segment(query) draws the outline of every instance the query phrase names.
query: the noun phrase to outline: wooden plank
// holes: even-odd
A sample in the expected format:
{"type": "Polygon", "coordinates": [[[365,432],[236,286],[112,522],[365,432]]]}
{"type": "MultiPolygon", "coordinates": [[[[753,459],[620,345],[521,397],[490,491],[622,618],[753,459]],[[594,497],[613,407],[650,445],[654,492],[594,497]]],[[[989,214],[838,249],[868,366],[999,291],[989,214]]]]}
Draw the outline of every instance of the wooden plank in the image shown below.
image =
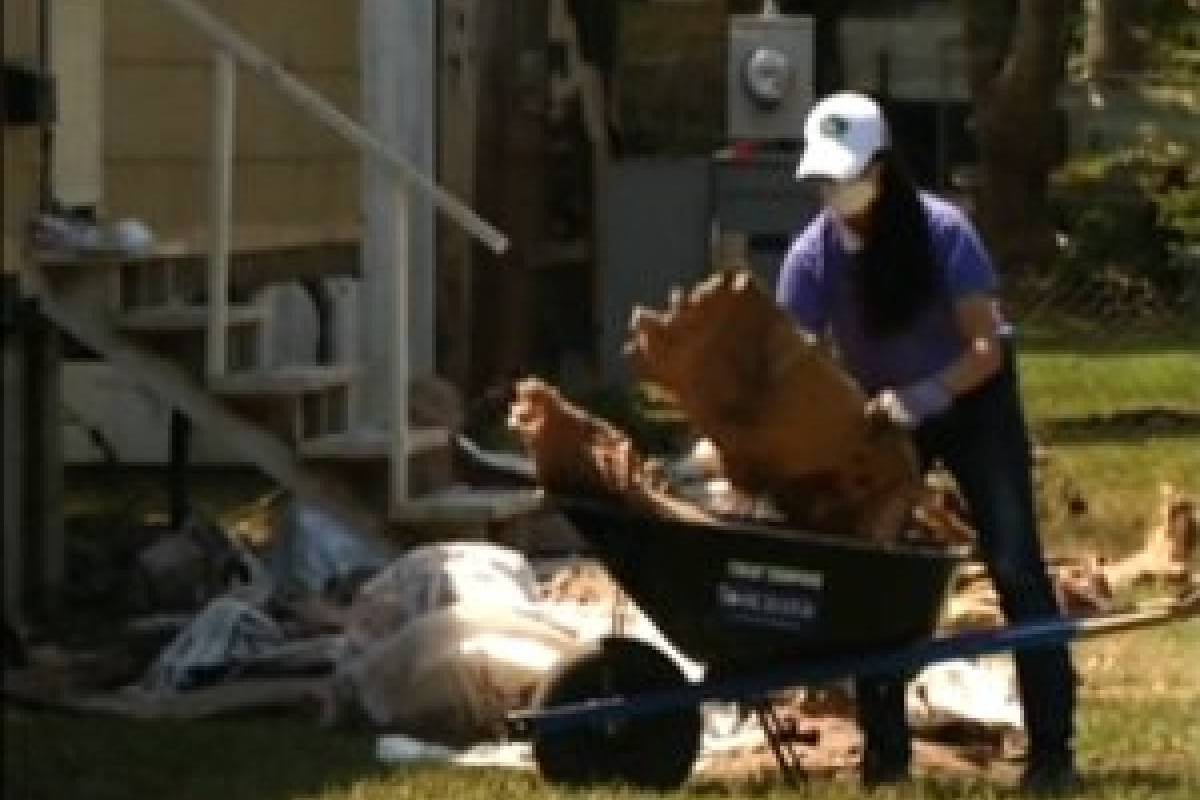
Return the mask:
{"type": "Polygon", "coordinates": [[[158,695],[132,690],[119,694],[64,699],[57,702],[62,708],[90,713],[107,713],[139,719],[199,719],[227,714],[302,706],[320,706],[328,695],[329,677],[314,677],[284,677],[253,679],[235,679],[186,691],[158,695]]]}

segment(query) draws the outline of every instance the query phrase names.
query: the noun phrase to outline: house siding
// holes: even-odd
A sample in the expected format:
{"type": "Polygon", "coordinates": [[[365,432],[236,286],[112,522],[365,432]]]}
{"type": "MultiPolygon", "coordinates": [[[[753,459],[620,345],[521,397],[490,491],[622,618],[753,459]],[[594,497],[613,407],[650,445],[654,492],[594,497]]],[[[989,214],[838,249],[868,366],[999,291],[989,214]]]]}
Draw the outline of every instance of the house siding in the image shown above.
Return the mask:
{"type": "MultiPolygon", "coordinates": [[[[105,23],[104,138],[104,209],[111,217],[138,216],[150,223],[162,241],[190,250],[203,249],[206,215],[213,62],[212,50],[202,35],[154,0],[122,0],[106,3],[105,23]]],[[[359,213],[360,160],[355,150],[251,73],[239,69],[237,82],[234,193],[234,247],[239,249],[342,240],[356,236],[359,213]]],[[[349,115],[359,117],[358,4],[312,0],[212,0],[205,5],[349,115]]]]}

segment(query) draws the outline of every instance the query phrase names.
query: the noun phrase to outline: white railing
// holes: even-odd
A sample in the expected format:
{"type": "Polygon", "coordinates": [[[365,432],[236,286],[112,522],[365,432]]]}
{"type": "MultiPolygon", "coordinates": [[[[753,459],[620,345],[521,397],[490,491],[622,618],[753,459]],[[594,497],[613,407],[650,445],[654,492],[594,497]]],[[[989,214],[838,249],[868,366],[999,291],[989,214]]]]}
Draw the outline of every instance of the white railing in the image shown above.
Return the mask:
{"type": "Polygon", "coordinates": [[[227,348],[229,261],[232,239],[233,160],[235,138],[236,64],[226,50],[216,50],[214,56],[213,102],[209,187],[208,229],[210,237],[208,259],[208,323],[206,339],[207,372],[210,377],[219,377],[225,373],[227,366],[227,348]]]}
{"type": "Polygon", "coordinates": [[[508,249],[508,238],[414,166],[404,155],[352,119],[219,18],[193,0],[159,0],[211,40],[215,50],[214,72],[212,156],[209,187],[209,219],[210,243],[208,284],[207,369],[209,376],[222,376],[226,368],[228,306],[228,277],[231,237],[236,65],[240,64],[267,81],[274,89],[385,167],[390,167],[397,197],[394,231],[396,252],[392,313],[390,436],[389,458],[392,504],[401,503],[406,498],[409,432],[408,415],[408,228],[409,191],[423,192],[447,216],[499,255],[508,249]]]}

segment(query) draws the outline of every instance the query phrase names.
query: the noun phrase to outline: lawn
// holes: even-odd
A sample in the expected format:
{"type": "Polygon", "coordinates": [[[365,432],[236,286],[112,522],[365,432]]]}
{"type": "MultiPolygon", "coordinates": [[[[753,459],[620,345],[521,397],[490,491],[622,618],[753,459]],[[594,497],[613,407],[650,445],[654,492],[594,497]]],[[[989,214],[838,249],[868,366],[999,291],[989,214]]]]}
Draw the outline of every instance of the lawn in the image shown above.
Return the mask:
{"type": "Polygon", "coordinates": [[[1080,347],[1042,333],[1021,350],[1020,369],[1023,394],[1033,437],[1050,454],[1040,474],[1046,539],[1052,549],[1091,548],[1115,553],[1134,547],[1157,509],[1159,487],[1166,482],[1193,496],[1200,496],[1200,343],[1188,338],[1152,343],[1140,341],[1122,347],[1110,338],[1104,346],[1080,347]],[[1088,513],[1069,517],[1063,513],[1060,495],[1067,490],[1077,491],[1087,499],[1088,513]]]}
{"type": "MultiPolygon", "coordinates": [[[[117,800],[169,797],[175,800],[420,800],[440,798],[463,800],[544,800],[573,797],[609,800],[647,795],[617,786],[574,793],[550,786],[531,774],[493,769],[391,768],[372,760],[374,741],[369,735],[322,730],[308,719],[278,717],[184,723],[141,723],[115,719],[75,718],[9,709],[5,714],[5,797],[11,800],[74,798],[117,800]]],[[[1086,678],[1079,716],[1079,751],[1086,784],[1077,796],[1094,800],[1193,800],[1200,795],[1200,676],[1193,666],[1200,657],[1200,622],[1129,634],[1078,646],[1076,659],[1086,678]],[[1154,653],[1154,670],[1146,670],[1146,653],[1154,653]]],[[[695,799],[727,797],[847,799],[862,796],[852,777],[816,780],[796,790],[770,780],[753,784],[695,781],[676,796],[695,799]]],[[[924,776],[906,786],[870,795],[881,800],[916,800],[920,798],[1002,798],[1019,796],[1007,783],[936,776],[924,776]]]]}
{"type": "MultiPolygon", "coordinates": [[[[644,795],[616,786],[572,793],[546,785],[535,776],[518,772],[430,767],[403,769],[383,766],[373,758],[374,738],[368,733],[324,730],[310,716],[271,716],[199,722],[139,722],[6,708],[4,718],[4,797],[12,800],[78,798],[121,800],[167,797],[185,800],[418,800],[435,798],[541,800],[570,797],[610,800],[644,795]]],[[[1083,352],[1042,338],[1022,354],[1021,369],[1032,428],[1048,455],[1040,471],[1046,538],[1052,551],[1123,550],[1135,545],[1156,509],[1159,483],[1167,480],[1200,497],[1200,360],[1196,348],[1167,345],[1083,352]],[[1070,487],[1089,501],[1086,514],[1065,515],[1055,499],[1070,487]],[[1147,409],[1168,409],[1166,415],[1141,414],[1147,409]]],[[[1200,620],[1159,629],[1123,634],[1076,645],[1075,653],[1083,684],[1079,716],[1079,754],[1086,782],[1078,797],[1094,800],[1194,800],[1200,796],[1200,651],[1200,620]]],[[[849,778],[813,781],[795,790],[771,781],[756,784],[693,782],[677,796],[689,798],[752,797],[848,799],[862,794],[849,778]]],[[[935,774],[870,796],[887,800],[927,798],[999,798],[1019,796],[1003,780],[973,781],[935,774]]]]}

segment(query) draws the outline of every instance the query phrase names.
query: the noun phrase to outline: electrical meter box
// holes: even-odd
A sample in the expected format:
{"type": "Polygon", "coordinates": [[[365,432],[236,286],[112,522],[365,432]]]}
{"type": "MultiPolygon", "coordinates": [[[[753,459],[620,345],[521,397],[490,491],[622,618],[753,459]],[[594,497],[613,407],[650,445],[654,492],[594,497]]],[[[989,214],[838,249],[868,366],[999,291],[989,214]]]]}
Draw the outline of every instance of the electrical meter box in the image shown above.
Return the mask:
{"type": "Polygon", "coordinates": [[[730,20],[727,77],[727,133],[730,140],[802,140],[805,117],[814,100],[813,73],[813,22],[812,17],[765,12],[752,15],[733,15],[730,20]]]}

